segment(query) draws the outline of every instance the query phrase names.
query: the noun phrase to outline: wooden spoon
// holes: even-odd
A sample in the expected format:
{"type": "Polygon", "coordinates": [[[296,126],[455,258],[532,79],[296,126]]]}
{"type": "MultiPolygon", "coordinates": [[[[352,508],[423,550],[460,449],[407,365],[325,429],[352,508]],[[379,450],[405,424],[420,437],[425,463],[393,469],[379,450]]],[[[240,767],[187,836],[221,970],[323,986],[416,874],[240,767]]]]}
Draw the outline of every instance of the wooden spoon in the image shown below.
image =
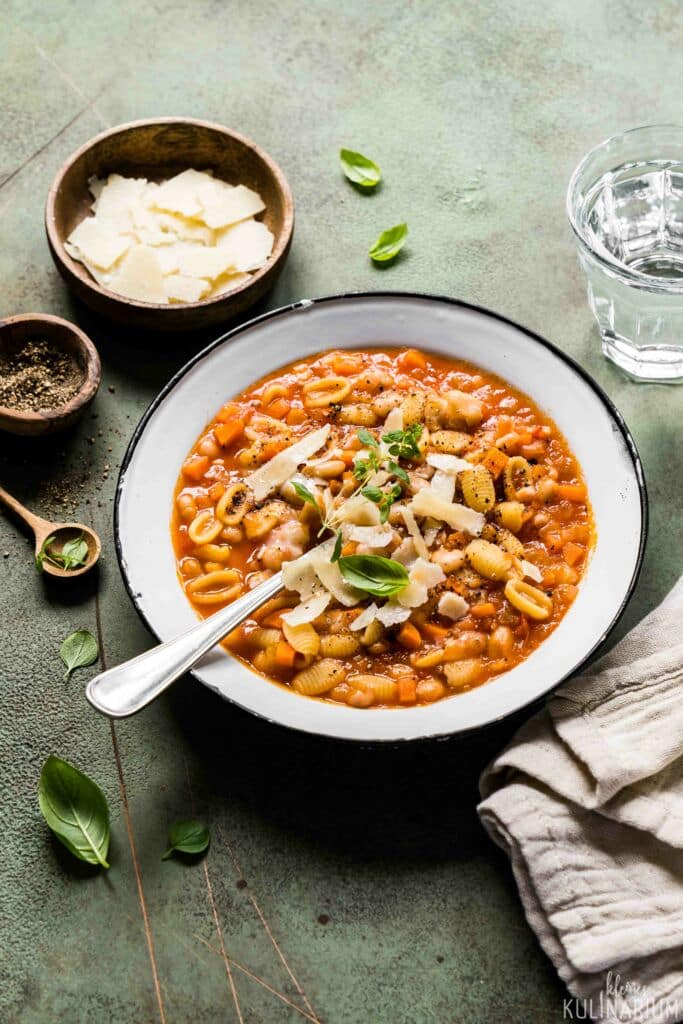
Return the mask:
{"type": "Polygon", "coordinates": [[[51,551],[58,555],[67,541],[82,538],[88,547],[88,554],[84,565],[73,569],[67,569],[51,563],[46,557],[41,565],[45,573],[59,578],[80,576],[92,568],[100,557],[101,545],[99,537],[93,530],[83,524],[72,522],[52,522],[45,520],[31,512],[0,486],[0,502],[13,511],[32,531],[35,537],[35,549],[36,557],[40,553],[46,540],[52,537],[51,551]]]}

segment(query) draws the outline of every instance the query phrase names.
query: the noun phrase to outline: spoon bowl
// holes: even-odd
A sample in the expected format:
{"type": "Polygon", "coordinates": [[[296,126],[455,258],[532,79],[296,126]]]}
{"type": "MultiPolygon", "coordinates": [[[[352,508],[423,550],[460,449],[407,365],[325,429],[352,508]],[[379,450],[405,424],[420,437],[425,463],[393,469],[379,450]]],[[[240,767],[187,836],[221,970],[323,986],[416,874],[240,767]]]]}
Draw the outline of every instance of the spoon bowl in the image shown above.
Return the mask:
{"type": "Polygon", "coordinates": [[[98,560],[101,552],[101,543],[99,537],[93,530],[81,523],[51,523],[43,520],[46,528],[35,529],[35,553],[37,558],[46,542],[51,539],[50,553],[61,555],[64,545],[71,541],[82,539],[87,546],[88,552],[84,564],[76,568],[68,569],[52,563],[47,558],[42,561],[42,570],[47,574],[59,578],[80,576],[90,570],[98,560]]]}
{"type": "Polygon", "coordinates": [[[87,547],[87,554],[82,565],[72,568],[67,568],[51,562],[43,557],[41,566],[43,573],[60,578],[80,576],[89,571],[98,561],[101,551],[101,543],[98,535],[88,526],[75,522],[52,522],[34,514],[0,486],[0,504],[4,504],[9,509],[32,530],[35,538],[35,555],[37,559],[44,550],[45,543],[49,541],[50,554],[60,556],[66,543],[77,540],[83,540],[87,547]]]}

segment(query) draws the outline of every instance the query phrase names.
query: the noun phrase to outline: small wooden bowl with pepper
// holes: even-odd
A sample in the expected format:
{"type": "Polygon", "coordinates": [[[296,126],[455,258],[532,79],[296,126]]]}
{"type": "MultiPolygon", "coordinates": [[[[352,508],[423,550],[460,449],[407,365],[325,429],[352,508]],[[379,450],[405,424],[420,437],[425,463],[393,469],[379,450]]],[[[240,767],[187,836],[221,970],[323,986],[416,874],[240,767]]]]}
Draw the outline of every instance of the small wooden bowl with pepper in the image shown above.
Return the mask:
{"type": "Polygon", "coordinates": [[[64,429],[76,421],[95,397],[101,378],[101,366],[99,356],[93,342],[78,328],[64,319],[44,314],[26,314],[0,320],[0,429],[16,434],[31,436],[43,435],[64,429]]]}

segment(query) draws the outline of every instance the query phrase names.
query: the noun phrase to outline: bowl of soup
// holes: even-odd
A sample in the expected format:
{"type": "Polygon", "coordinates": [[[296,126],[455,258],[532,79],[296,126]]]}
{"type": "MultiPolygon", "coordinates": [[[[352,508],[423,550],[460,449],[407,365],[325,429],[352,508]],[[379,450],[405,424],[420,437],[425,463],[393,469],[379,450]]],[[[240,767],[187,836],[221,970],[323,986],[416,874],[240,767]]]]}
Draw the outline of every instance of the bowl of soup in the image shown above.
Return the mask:
{"type": "Polygon", "coordinates": [[[160,639],[170,638],[282,570],[286,587],[197,666],[195,676],[224,697],[279,724],[338,738],[365,741],[394,741],[454,734],[483,726],[535,701],[580,667],[612,630],[632,592],[642,559],[647,517],[644,482],[635,446],[617,411],[587,375],[548,342],[489,312],[442,298],[388,293],[330,297],[270,313],[217,340],[182,369],[146,414],[134,437],[121,470],[116,505],[117,543],[124,579],[139,612],[160,639]]]}

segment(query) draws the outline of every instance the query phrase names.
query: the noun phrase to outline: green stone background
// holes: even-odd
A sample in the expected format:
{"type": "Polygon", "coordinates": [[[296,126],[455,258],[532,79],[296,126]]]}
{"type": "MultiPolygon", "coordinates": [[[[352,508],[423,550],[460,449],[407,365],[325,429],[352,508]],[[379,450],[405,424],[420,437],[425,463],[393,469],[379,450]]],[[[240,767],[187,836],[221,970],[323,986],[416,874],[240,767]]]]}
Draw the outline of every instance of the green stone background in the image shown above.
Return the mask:
{"type": "Polygon", "coordinates": [[[387,287],[445,293],[486,305],[550,337],[597,377],[624,413],[643,455],[650,491],[653,523],[642,578],[621,629],[658,602],[682,569],[680,390],[631,384],[602,360],[564,214],[565,183],[581,154],[608,134],[642,123],[680,120],[683,7],[675,2],[645,5],[633,0],[479,3],[403,2],[129,2],[8,0],[3,6],[0,39],[0,296],[2,315],[41,310],[73,318],[92,334],[102,353],[105,379],[93,411],[71,436],[38,446],[0,439],[0,480],[40,512],[60,518],[64,486],[73,497],[73,511],[101,531],[106,551],[97,581],[60,591],[35,575],[27,542],[0,516],[0,600],[3,642],[0,646],[0,1020],[13,1024],[237,1022],[231,975],[244,1022],[316,1020],[336,1024],[409,1024],[466,1022],[529,1024],[562,1020],[563,990],[525,923],[505,858],[485,839],[475,816],[477,774],[514,726],[509,722],[479,738],[397,750],[368,751],[291,736],[238,712],[187,680],[139,717],[111,726],[87,707],[82,690],[90,669],[64,684],[56,651],[63,636],[77,626],[99,632],[107,664],[140,652],[149,641],[124,594],[113,553],[111,515],[116,469],[135,423],[150,399],[201,340],[154,341],[99,322],[73,304],[51,264],[43,234],[42,209],[48,185],[64,157],[103,127],[138,117],[180,114],[220,121],[260,141],[288,174],[298,204],[295,241],[284,275],[263,309],[322,293],[387,287]],[[39,768],[49,753],[63,755],[91,773],[107,792],[113,815],[112,871],[101,875],[79,867],[51,839],[36,809],[39,768]],[[200,866],[160,861],[168,822],[193,811],[213,828],[212,850],[200,866]],[[387,180],[376,196],[361,197],[341,180],[335,157],[340,143],[368,153],[381,164],[387,180]],[[394,267],[375,271],[364,252],[381,229],[406,218],[411,243],[394,267]]]}

